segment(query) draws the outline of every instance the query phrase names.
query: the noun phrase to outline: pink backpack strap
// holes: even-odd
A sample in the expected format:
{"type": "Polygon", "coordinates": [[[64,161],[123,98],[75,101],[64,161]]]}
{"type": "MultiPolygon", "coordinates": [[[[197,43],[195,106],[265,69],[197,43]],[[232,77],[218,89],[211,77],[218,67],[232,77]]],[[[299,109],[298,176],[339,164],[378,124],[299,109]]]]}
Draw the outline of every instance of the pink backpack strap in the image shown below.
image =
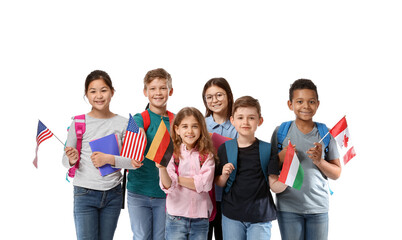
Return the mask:
{"type": "Polygon", "coordinates": [[[75,128],[77,140],[76,148],[78,151],[78,159],[74,166],[69,169],[68,176],[72,178],[73,177],[75,176],[76,169],[80,168],[79,167],[80,157],[82,147],[82,143],[83,135],[84,134],[86,129],[85,124],[85,114],[81,115],[79,115],[74,117],[75,123],[75,128]]]}

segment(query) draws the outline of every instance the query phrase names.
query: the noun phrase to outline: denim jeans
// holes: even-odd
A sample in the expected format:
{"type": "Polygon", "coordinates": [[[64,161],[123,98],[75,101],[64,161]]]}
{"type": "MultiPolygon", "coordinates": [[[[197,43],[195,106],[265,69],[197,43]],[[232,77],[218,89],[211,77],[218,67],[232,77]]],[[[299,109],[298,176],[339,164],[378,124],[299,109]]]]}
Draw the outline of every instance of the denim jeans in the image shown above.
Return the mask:
{"type": "Polygon", "coordinates": [[[158,198],[150,197],[133,193],[134,192],[127,191],[127,202],[131,226],[133,234],[133,239],[150,240],[157,240],[164,239],[165,231],[165,214],[166,198],[158,198]]]}
{"type": "Polygon", "coordinates": [[[115,187],[106,191],[99,191],[76,186],[74,186],[74,216],[77,238],[79,240],[112,240],[114,235],[121,209],[123,199],[121,186],[120,184],[115,187]]]}
{"type": "Polygon", "coordinates": [[[281,236],[283,240],[324,240],[328,239],[328,213],[314,214],[299,214],[295,213],[278,211],[277,213],[278,217],[278,223],[280,228],[281,236]]]}
{"type": "Polygon", "coordinates": [[[232,240],[247,240],[245,239],[254,240],[269,240],[271,237],[271,231],[272,225],[271,221],[265,222],[259,222],[255,223],[238,221],[225,217],[222,213],[222,225],[223,239],[232,240]]]}
{"type": "Polygon", "coordinates": [[[166,219],[165,240],[185,240],[189,239],[194,240],[206,240],[208,235],[209,223],[209,218],[189,218],[177,216],[173,216],[166,213],[166,219]]]}

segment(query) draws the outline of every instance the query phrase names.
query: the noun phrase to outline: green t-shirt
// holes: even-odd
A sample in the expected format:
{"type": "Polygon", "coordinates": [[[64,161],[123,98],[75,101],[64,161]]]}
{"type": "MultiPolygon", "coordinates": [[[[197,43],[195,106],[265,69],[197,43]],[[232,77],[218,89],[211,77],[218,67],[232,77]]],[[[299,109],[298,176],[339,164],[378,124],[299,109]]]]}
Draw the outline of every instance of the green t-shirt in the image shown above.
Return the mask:
{"type": "MultiPolygon", "coordinates": [[[[143,166],[138,169],[134,170],[129,170],[127,185],[127,189],[131,192],[138,194],[143,195],[150,197],[165,198],[166,194],[160,189],[159,182],[159,169],[156,167],[154,162],[146,158],[145,158],[143,162],[143,166]]],[[[169,132],[170,130],[169,117],[165,117],[154,113],[148,109],[150,117],[150,125],[146,132],[147,142],[146,148],[144,154],[146,156],[154,137],[161,122],[162,118],[169,132]]],[[[136,124],[142,129],[144,125],[143,119],[141,113],[137,113],[134,117],[136,124]]]]}

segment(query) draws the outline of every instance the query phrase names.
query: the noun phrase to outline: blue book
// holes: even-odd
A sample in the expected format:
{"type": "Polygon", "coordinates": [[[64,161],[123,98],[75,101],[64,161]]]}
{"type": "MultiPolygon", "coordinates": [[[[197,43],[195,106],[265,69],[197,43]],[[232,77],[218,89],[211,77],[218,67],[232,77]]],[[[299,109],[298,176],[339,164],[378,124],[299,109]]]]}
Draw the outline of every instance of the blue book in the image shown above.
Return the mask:
{"type": "MultiPolygon", "coordinates": [[[[109,135],[89,142],[92,152],[100,152],[108,154],[120,156],[118,144],[117,137],[114,133],[109,135]]],[[[111,167],[110,163],[105,165],[99,168],[101,176],[105,176],[112,173],[120,170],[121,169],[111,167]]]]}

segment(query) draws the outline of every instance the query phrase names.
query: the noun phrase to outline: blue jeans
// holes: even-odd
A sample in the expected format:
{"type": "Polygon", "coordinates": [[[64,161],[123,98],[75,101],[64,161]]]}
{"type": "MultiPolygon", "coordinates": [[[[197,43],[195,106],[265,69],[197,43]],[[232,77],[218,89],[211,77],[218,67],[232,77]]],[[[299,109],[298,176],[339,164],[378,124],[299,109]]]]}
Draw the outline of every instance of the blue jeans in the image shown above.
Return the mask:
{"type": "Polygon", "coordinates": [[[177,216],[173,216],[166,213],[166,219],[165,240],[185,240],[189,239],[194,240],[206,240],[208,235],[209,223],[209,218],[189,218],[177,216]]]}
{"type": "Polygon", "coordinates": [[[127,191],[127,202],[131,226],[133,234],[133,239],[150,240],[157,240],[164,239],[165,231],[165,214],[166,198],[155,198],[133,193],[134,192],[127,191]]]}
{"type": "Polygon", "coordinates": [[[121,186],[120,184],[115,187],[106,191],[99,191],[76,186],[74,186],[74,216],[77,238],[79,240],[112,240],[114,235],[121,209],[123,199],[121,186]]]}
{"type": "Polygon", "coordinates": [[[271,237],[271,230],[272,226],[271,221],[254,223],[248,222],[244,222],[230,219],[226,217],[222,213],[222,225],[223,239],[232,240],[247,240],[245,239],[254,240],[269,240],[271,237]]]}
{"type": "Polygon", "coordinates": [[[278,211],[277,214],[278,218],[278,222],[280,229],[282,240],[324,240],[328,239],[328,213],[314,214],[299,214],[295,213],[278,211]]]}

